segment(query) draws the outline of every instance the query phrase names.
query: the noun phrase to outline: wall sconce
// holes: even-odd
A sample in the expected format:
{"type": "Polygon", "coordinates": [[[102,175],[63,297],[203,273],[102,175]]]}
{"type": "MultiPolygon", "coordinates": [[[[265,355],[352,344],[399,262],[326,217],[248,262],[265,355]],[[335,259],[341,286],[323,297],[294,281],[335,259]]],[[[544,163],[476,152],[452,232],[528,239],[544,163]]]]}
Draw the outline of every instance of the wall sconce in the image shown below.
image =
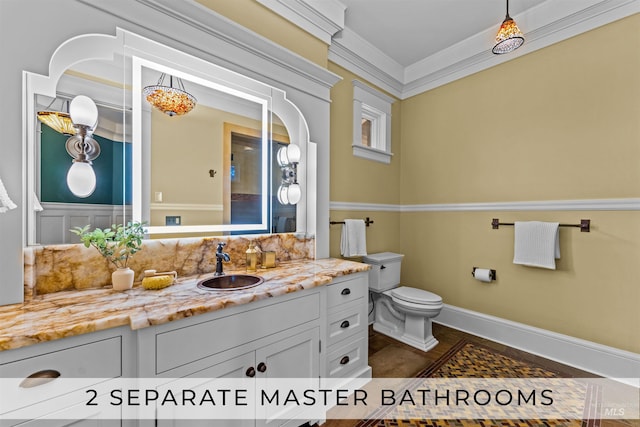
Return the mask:
{"type": "Polygon", "coordinates": [[[297,166],[301,157],[301,152],[298,145],[291,143],[286,146],[281,147],[277,153],[277,160],[282,170],[282,183],[278,189],[277,196],[280,203],[285,205],[288,204],[295,205],[301,200],[301,190],[300,186],[297,182],[297,166]]]}
{"type": "Polygon", "coordinates": [[[74,125],[75,135],[67,139],[65,146],[68,153],[73,158],[73,162],[67,174],[67,183],[68,187],[73,194],[78,197],[85,198],[91,195],[95,191],[96,185],[96,176],[92,166],[92,161],[100,155],[100,147],[97,141],[92,138],[93,132],[97,126],[98,116],[97,106],[92,99],[83,95],[75,97],[71,102],[69,108],[71,119],[74,125]]]}

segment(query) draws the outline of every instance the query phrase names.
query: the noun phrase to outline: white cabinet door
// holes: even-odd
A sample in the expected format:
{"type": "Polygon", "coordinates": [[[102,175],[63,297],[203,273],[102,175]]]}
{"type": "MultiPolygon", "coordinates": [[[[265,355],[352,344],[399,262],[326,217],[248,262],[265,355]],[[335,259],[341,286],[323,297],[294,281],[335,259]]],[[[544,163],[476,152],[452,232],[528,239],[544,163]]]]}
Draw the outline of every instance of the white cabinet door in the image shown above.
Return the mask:
{"type": "MultiPolygon", "coordinates": [[[[308,380],[307,388],[316,389],[319,384],[319,327],[311,329],[261,348],[256,351],[256,368],[258,372],[258,379],[263,380],[266,388],[270,387],[268,379],[292,378],[308,380]]],[[[271,410],[265,409],[258,414],[256,426],[272,426],[281,425],[302,411],[304,407],[296,404],[288,406],[278,405],[271,410]]],[[[270,397],[274,395],[267,390],[270,397]]],[[[285,398],[281,395],[281,400],[285,398]]]]}
{"type": "MultiPolygon", "coordinates": [[[[194,373],[186,377],[201,379],[202,381],[195,384],[189,383],[191,388],[197,396],[202,396],[205,390],[215,390],[217,387],[214,380],[221,378],[241,378],[246,376],[248,370],[253,369],[255,374],[254,362],[256,354],[252,351],[194,373]]],[[[175,412],[171,406],[159,406],[157,411],[158,417],[157,426],[162,427],[250,427],[254,427],[254,420],[221,420],[219,415],[216,415],[216,406],[211,406],[211,416],[206,419],[185,420],[175,419],[175,412]]],[[[159,390],[160,394],[170,388],[173,390],[172,382],[165,387],[159,390]]],[[[214,402],[218,405],[222,405],[223,402],[214,395],[214,402]]],[[[197,410],[201,411],[202,407],[197,410]]]]}

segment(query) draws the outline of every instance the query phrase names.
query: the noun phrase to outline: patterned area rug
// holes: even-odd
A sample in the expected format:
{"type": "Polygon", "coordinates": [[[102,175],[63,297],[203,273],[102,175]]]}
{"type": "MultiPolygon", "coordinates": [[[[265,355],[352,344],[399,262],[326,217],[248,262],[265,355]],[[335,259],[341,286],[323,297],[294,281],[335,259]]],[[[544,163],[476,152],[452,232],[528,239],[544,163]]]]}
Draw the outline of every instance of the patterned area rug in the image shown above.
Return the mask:
{"type": "MultiPolygon", "coordinates": [[[[415,378],[562,378],[560,374],[543,368],[530,362],[516,359],[479,344],[461,340],[433,364],[417,374],[415,378]]],[[[409,413],[405,419],[386,419],[385,415],[390,410],[382,410],[371,417],[375,419],[361,420],[355,427],[476,427],[541,427],[545,426],[572,427],[600,427],[600,420],[593,420],[583,421],[577,420],[507,419],[503,420],[471,419],[413,419],[409,413]]]]}

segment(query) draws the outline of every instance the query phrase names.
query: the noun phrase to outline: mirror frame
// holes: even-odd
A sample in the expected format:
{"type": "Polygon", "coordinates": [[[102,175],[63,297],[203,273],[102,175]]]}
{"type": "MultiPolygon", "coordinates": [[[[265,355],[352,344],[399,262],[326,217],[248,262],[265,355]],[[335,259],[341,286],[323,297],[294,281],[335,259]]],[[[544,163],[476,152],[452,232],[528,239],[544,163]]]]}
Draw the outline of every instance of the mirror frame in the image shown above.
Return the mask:
{"type": "MultiPolygon", "coordinates": [[[[150,218],[150,189],[149,176],[143,172],[150,172],[151,150],[150,128],[143,131],[143,123],[150,123],[150,117],[151,109],[145,101],[142,95],[142,90],[145,84],[141,81],[143,67],[180,78],[187,81],[222,92],[259,104],[261,108],[261,167],[263,171],[268,171],[270,125],[269,114],[271,101],[270,96],[255,95],[227,85],[222,75],[227,71],[218,67],[211,71],[215,72],[205,77],[195,76],[192,70],[178,69],[133,55],[132,60],[132,68],[133,78],[132,85],[133,163],[133,181],[132,214],[133,218],[150,218]],[[147,120],[142,120],[145,115],[147,120]]],[[[256,231],[269,229],[268,219],[269,177],[263,172],[261,183],[261,222],[253,224],[222,224],[167,226],[146,226],[147,234],[196,233],[235,231],[256,231]]]]}
{"type": "MultiPolygon", "coordinates": [[[[65,71],[77,63],[92,60],[114,60],[116,54],[135,57],[172,68],[196,78],[209,79],[214,78],[215,82],[270,102],[271,112],[279,117],[289,134],[290,141],[299,145],[302,153],[302,160],[298,166],[298,180],[304,191],[296,209],[296,233],[306,233],[315,226],[315,178],[308,182],[307,177],[313,177],[316,156],[314,144],[310,144],[308,124],[300,111],[286,96],[287,92],[217,65],[123,29],[116,28],[116,35],[87,34],[74,37],[62,43],[55,51],[50,60],[48,76],[23,71],[23,134],[25,143],[26,163],[25,208],[26,226],[26,245],[36,245],[36,213],[34,209],[37,171],[36,151],[37,131],[36,107],[35,102],[36,95],[55,97],[58,81],[65,71]],[[308,221],[307,212],[312,215],[308,221]]],[[[232,227],[222,225],[213,227],[206,231],[250,231],[246,225],[236,225],[232,227]]],[[[141,88],[141,82],[133,74],[133,97],[141,97],[140,90],[136,91],[135,87],[141,88]]],[[[141,132],[140,121],[133,118],[133,134],[141,132]]],[[[138,161],[143,153],[137,151],[134,144],[133,162],[138,161]]],[[[171,231],[175,233],[185,232],[179,226],[172,226],[171,231]]],[[[144,184],[134,176],[133,187],[144,184]]],[[[136,209],[134,189],[133,209],[136,209]]],[[[265,208],[262,215],[268,215],[265,208]]],[[[140,220],[134,214],[133,219],[140,220]]]]}

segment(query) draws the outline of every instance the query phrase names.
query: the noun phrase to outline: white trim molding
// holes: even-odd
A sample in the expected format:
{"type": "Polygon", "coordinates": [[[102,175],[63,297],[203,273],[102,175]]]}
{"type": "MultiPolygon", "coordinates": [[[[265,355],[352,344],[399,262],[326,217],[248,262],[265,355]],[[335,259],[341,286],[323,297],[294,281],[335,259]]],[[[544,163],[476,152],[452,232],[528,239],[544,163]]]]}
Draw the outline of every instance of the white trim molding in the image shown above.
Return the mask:
{"type": "Polygon", "coordinates": [[[407,212],[437,212],[460,211],[636,211],[640,210],[640,198],[623,198],[619,199],[592,199],[537,201],[503,202],[471,203],[425,204],[406,205],[396,204],[357,203],[332,201],[330,205],[330,210],[354,211],[384,211],[407,212]]]}
{"type": "Polygon", "coordinates": [[[167,203],[150,203],[150,210],[160,210],[164,211],[169,210],[192,211],[223,211],[223,205],[219,204],[207,204],[167,203]]]}
{"type": "Polygon", "coordinates": [[[336,0],[256,0],[260,3],[311,34],[329,45],[333,36],[344,28],[344,19],[346,6],[336,0]]]}
{"type": "Polygon", "coordinates": [[[619,379],[621,381],[637,379],[640,371],[640,354],[627,351],[535,327],[450,305],[444,304],[442,311],[434,320],[434,322],[494,341],[552,360],[609,378],[619,379]]]}
{"type": "Polygon", "coordinates": [[[375,89],[357,80],[352,80],[353,92],[353,135],[352,148],[354,156],[389,164],[393,155],[391,151],[391,106],[394,101],[394,99],[375,89]],[[369,121],[371,126],[371,130],[369,140],[369,146],[363,145],[362,136],[362,123],[365,119],[369,121]]]}

